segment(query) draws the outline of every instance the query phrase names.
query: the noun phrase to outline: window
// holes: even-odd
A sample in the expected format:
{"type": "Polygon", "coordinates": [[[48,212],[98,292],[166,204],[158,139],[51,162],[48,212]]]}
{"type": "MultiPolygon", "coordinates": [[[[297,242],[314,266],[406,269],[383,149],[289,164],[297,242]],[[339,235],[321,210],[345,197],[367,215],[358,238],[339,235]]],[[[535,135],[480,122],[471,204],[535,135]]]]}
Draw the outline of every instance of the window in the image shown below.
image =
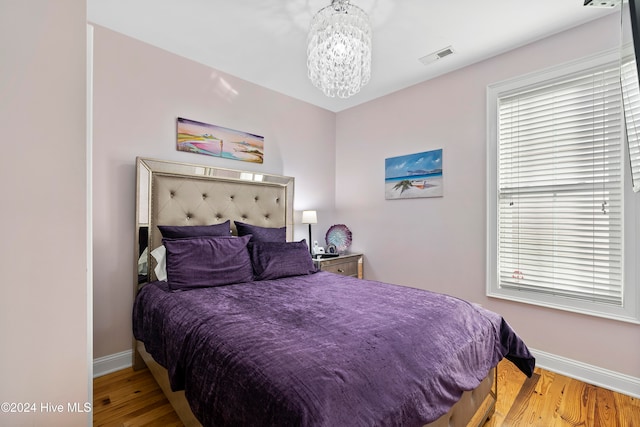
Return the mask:
{"type": "MultiPolygon", "coordinates": [[[[624,130],[619,57],[598,57],[488,87],[488,295],[574,311],[633,321],[637,320],[634,285],[625,287],[624,196],[624,130]]],[[[634,272],[625,276],[635,279],[634,272]]]]}
{"type": "Polygon", "coordinates": [[[625,116],[627,136],[631,170],[631,175],[634,192],[640,192],[640,89],[638,85],[638,75],[635,60],[624,61],[621,67],[621,73],[622,91],[625,109],[625,116]]]}

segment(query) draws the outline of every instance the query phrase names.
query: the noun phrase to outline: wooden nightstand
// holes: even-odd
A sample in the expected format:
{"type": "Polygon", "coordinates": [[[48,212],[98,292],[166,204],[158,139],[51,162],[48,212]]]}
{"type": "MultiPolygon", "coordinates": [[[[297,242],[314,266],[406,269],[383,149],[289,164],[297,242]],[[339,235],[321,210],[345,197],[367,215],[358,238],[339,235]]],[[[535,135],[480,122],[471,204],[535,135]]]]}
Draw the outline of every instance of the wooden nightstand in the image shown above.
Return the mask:
{"type": "Polygon", "coordinates": [[[326,271],[347,276],[356,277],[362,279],[363,277],[363,254],[355,253],[349,253],[347,254],[342,254],[337,257],[316,259],[315,257],[313,260],[317,268],[322,271],[326,271]]]}

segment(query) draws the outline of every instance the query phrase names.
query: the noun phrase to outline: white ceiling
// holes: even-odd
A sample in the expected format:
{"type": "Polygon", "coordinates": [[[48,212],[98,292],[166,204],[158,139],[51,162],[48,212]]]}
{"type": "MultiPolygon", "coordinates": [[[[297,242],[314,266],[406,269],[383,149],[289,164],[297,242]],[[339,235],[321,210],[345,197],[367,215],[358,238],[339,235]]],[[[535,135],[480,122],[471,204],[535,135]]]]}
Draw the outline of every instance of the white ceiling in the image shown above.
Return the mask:
{"type": "Polygon", "coordinates": [[[314,13],[329,4],[331,0],[86,0],[89,21],[259,85],[332,111],[337,112],[468,65],[611,13],[619,13],[619,8],[583,7],[583,0],[350,0],[370,14],[373,30],[372,80],[357,94],[349,99],[329,98],[311,84],[307,76],[306,63],[306,39],[308,26],[314,13]],[[425,66],[418,59],[448,46],[453,48],[454,54],[425,66]]]}

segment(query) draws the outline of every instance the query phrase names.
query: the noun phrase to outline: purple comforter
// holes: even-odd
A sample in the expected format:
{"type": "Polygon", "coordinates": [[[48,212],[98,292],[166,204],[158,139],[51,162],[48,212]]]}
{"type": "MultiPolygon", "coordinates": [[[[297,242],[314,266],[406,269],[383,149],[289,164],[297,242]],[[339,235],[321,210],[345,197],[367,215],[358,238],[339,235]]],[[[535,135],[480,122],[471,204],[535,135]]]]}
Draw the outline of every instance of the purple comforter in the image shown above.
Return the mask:
{"type": "Polygon", "coordinates": [[[173,390],[184,389],[194,413],[205,426],[419,426],[432,421],[448,411],[465,390],[472,390],[504,356],[510,359],[527,375],[532,375],[534,360],[525,345],[499,315],[459,299],[426,291],[320,272],[310,275],[171,293],[164,282],[149,283],[138,294],[133,309],[133,328],[136,339],[143,341],[148,352],[168,370],[173,390]]]}

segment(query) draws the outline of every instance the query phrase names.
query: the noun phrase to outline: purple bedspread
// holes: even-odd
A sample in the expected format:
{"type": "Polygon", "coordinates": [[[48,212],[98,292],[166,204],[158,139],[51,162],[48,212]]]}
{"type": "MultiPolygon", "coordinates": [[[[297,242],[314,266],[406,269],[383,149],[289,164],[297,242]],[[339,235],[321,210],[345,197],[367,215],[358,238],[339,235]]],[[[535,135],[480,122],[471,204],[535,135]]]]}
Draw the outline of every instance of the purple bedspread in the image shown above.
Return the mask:
{"type": "Polygon", "coordinates": [[[535,361],[522,341],[499,315],[457,298],[416,289],[318,272],[310,275],[171,293],[164,282],[147,284],[136,297],[133,313],[133,328],[136,339],[143,341],[148,352],[168,370],[173,390],[184,389],[193,412],[205,426],[419,426],[432,421],[448,411],[465,390],[472,390],[504,356],[512,361],[530,377],[535,361]]]}

